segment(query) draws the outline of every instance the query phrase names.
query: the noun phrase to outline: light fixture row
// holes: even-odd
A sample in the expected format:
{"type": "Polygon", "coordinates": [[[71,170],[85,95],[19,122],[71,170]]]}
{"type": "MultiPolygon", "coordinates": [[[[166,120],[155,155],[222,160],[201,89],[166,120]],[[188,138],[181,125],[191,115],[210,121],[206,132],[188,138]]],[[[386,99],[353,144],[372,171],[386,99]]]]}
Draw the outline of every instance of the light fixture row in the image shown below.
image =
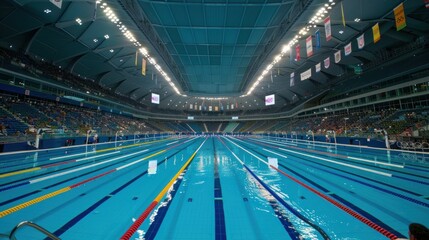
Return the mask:
{"type": "MultiPolygon", "coordinates": [[[[102,0],[96,0],[96,4],[100,6],[107,18],[118,27],[118,29],[129,41],[133,43],[134,46],[138,47],[138,50],[148,61],[164,78],[177,94],[184,97],[187,97],[187,95],[181,94],[177,87],[168,75],[156,61],[149,53],[146,48],[142,47],[142,44],[136,40],[136,39],[129,29],[123,24],[114,12],[108,5],[107,3],[102,0]]],[[[106,34],[104,37],[107,39],[110,37],[106,34]]]]}
{"type": "Polygon", "coordinates": [[[264,69],[257,79],[252,85],[250,89],[248,90],[246,94],[241,95],[240,97],[244,97],[250,95],[255,89],[263,80],[265,76],[282,58],[299,40],[310,32],[311,28],[315,28],[318,26],[315,24],[321,22],[322,20],[329,12],[335,4],[335,0],[328,0],[328,2],[316,12],[306,25],[285,45],[283,47],[280,53],[274,57],[273,61],[264,69]]]}

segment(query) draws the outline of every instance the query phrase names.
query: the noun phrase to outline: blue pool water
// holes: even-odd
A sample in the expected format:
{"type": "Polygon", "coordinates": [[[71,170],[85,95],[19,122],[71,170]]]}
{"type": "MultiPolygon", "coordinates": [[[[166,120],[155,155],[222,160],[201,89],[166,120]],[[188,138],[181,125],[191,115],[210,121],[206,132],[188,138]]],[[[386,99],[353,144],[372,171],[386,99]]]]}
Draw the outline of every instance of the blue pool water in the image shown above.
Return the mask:
{"type": "MultiPolygon", "coordinates": [[[[17,224],[23,221],[31,221],[43,227],[62,239],[170,239],[390,239],[407,237],[409,223],[416,222],[429,226],[429,158],[427,154],[345,146],[280,138],[253,137],[243,138],[209,136],[202,137],[155,139],[123,142],[117,147],[112,143],[0,155],[0,234],[8,235],[17,224]],[[157,160],[156,174],[150,174],[155,168],[148,169],[149,161],[157,160]],[[267,165],[268,158],[277,158],[278,166],[274,167],[267,165]]],[[[17,239],[45,239],[46,236],[29,227],[23,227],[16,232],[17,239]]]]}

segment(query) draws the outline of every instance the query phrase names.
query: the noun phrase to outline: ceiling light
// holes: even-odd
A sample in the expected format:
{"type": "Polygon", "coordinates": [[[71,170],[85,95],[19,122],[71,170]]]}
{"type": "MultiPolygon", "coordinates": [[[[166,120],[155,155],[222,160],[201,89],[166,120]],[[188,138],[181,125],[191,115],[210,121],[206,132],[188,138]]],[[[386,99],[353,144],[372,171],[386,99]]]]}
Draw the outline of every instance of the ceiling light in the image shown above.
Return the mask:
{"type": "Polygon", "coordinates": [[[360,22],[361,19],[359,18],[355,18],[354,21],[356,22],[360,22]]]}
{"type": "Polygon", "coordinates": [[[93,41],[93,42],[97,43],[95,42],[98,42],[98,39],[94,38],[93,41]]]}
{"type": "Polygon", "coordinates": [[[342,30],[340,30],[339,33],[342,34],[345,32],[342,30]]]}
{"type": "Polygon", "coordinates": [[[106,39],[109,39],[109,35],[105,34],[107,35],[104,35],[105,40],[106,39]]]}
{"type": "Polygon", "coordinates": [[[76,18],[75,22],[76,21],[79,25],[82,25],[82,20],[80,18],[76,18]]]}
{"type": "Polygon", "coordinates": [[[108,50],[112,53],[114,52],[114,49],[112,49],[108,50]]]}
{"type": "Polygon", "coordinates": [[[43,11],[47,14],[51,13],[52,11],[50,9],[46,9],[43,11]]]}

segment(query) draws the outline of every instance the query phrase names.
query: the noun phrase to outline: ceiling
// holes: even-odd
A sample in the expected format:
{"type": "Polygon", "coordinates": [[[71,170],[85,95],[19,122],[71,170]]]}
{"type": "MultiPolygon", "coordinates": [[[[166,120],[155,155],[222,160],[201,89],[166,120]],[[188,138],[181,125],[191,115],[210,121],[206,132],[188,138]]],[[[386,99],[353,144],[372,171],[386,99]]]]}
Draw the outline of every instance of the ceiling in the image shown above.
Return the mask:
{"type": "Polygon", "coordinates": [[[423,0],[342,0],[210,0],[103,0],[98,4],[93,0],[63,0],[60,9],[47,0],[2,0],[0,4],[0,47],[25,54],[81,76],[83,81],[94,81],[102,87],[154,108],[182,110],[197,105],[228,106],[232,104],[237,108],[257,109],[264,108],[265,95],[276,94],[276,106],[284,106],[313,95],[326,87],[334,79],[342,75],[350,68],[368,65],[381,59],[380,51],[397,47],[410,43],[423,36],[427,38],[429,30],[429,11],[423,0]],[[330,15],[332,27],[332,40],[326,41],[323,21],[309,25],[309,20],[326,4],[331,7],[325,15],[330,15]],[[162,71],[171,78],[171,83],[148,61],[146,74],[142,75],[141,63],[143,55],[139,53],[136,59],[136,51],[143,46],[162,71]],[[393,9],[404,1],[407,25],[402,31],[396,31],[393,9]],[[334,63],[334,53],[351,42],[352,53],[346,57],[343,52],[340,63],[334,63]],[[282,49],[306,26],[311,26],[308,30],[289,51],[282,53],[282,49]],[[121,22],[116,24],[106,17],[101,7],[103,3],[110,7],[121,22]],[[382,39],[374,45],[371,27],[378,22],[382,39]],[[312,36],[313,55],[307,58],[305,38],[312,36]],[[119,28],[125,26],[141,46],[127,39],[119,28]],[[160,94],[161,101],[159,105],[151,105],[150,100],[151,92],[160,94]],[[365,32],[365,45],[363,49],[358,49],[356,38],[365,32]],[[300,81],[300,73],[312,68],[312,75],[307,81],[300,81]],[[315,31],[321,34],[320,48],[316,46],[315,31]],[[296,61],[295,45],[300,44],[300,60],[296,61]],[[323,68],[323,62],[329,56],[331,60],[330,68],[323,68]],[[290,85],[290,73],[296,74],[295,86],[290,85]],[[318,63],[322,63],[321,71],[316,73],[313,67],[318,63]],[[345,27],[342,20],[341,4],[344,12],[345,27]],[[281,59],[273,64],[275,57],[280,55],[281,59]],[[266,68],[266,73],[258,82],[258,79],[266,68]],[[177,87],[178,91],[173,90],[172,84],[177,87]]]}

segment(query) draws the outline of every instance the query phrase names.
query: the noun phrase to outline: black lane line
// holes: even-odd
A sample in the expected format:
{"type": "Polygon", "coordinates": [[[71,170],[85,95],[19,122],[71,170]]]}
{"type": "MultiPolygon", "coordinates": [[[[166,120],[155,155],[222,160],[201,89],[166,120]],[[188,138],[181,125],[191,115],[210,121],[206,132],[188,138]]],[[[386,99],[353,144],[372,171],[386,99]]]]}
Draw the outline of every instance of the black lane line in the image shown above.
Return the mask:
{"type": "MultiPolygon", "coordinates": [[[[125,158],[121,161],[113,163],[97,169],[79,175],[74,177],[69,178],[64,180],[50,185],[42,188],[40,189],[42,190],[38,190],[18,196],[8,200],[1,202],[0,201],[0,206],[2,206],[13,202],[29,196],[48,189],[67,182],[76,179],[93,173],[125,162],[136,156],[131,156],[126,158],[125,158]]],[[[163,147],[161,147],[144,153],[145,154],[149,154],[155,152],[161,148],[163,147]]],[[[19,185],[25,185],[28,183],[24,183],[22,184],[18,184],[19,187],[19,185]]],[[[180,151],[186,148],[187,147],[184,147],[179,150],[180,151]]],[[[56,172],[62,170],[57,170],[56,172]]],[[[13,185],[13,186],[17,186],[17,185],[13,185]]],[[[54,172],[50,172],[53,173],[55,173],[54,172]]],[[[1,188],[0,191],[1,193],[1,188]]]]}
{"type": "MultiPolygon", "coordinates": [[[[359,207],[335,194],[331,194],[329,195],[351,209],[380,226],[394,234],[400,238],[405,236],[391,227],[386,224],[382,221],[359,207]]],[[[330,191],[317,183],[291,169],[280,163],[279,162],[279,166],[280,166],[308,182],[317,188],[321,189],[327,195],[330,191]]],[[[302,163],[309,167],[315,168],[320,170],[326,172],[342,177],[344,177],[350,180],[354,181],[356,180],[332,172],[328,170],[324,170],[315,166],[312,166],[308,164],[302,163]]],[[[338,169],[335,169],[343,173],[351,174],[356,176],[361,177],[356,174],[348,173],[338,169]]],[[[262,156],[267,157],[267,156],[258,151],[252,150],[262,156]]],[[[297,157],[301,159],[306,160],[300,157],[297,157]]]]}
{"type": "Polygon", "coordinates": [[[213,147],[214,161],[214,196],[215,218],[215,239],[218,240],[226,240],[227,238],[226,233],[226,229],[224,211],[221,185],[218,168],[219,170],[219,167],[218,158],[214,141],[214,138],[212,138],[213,147]]]}
{"type": "MultiPolygon", "coordinates": [[[[244,164],[242,166],[246,169],[249,174],[253,176],[253,177],[260,186],[260,190],[268,192],[274,199],[269,199],[266,197],[264,197],[268,202],[273,209],[275,214],[292,240],[299,240],[302,238],[299,233],[295,228],[292,223],[284,212],[285,207],[293,214],[311,226],[316,230],[323,235],[324,239],[329,239],[329,238],[320,227],[316,226],[306,218],[294,209],[289,205],[279,196],[272,190],[255,174],[244,164]],[[279,202],[282,204],[283,208],[277,203],[279,202]]],[[[224,146],[230,151],[232,151],[226,144],[226,143],[219,139],[224,146]]]]}
{"type": "MultiPolygon", "coordinates": [[[[130,180],[107,195],[92,205],[65,224],[58,229],[53,233],[54,235],[59,236],[61,235],[76,224],[82,219],[99,206],[103,203],[122,190],[140,178],[147,174],[147,170],[144,171],[144,172],[138,175],[130,180]]],[[[165,162],[167,160],[182,150],[179,150],[169,156],[157,164],[159,166],[165,162]]],[[[45,238],[45,240],[49,240],[51,238],[45,238]]]]}
{"type": "MultiPolygon", "coordinates": [[[[415,196],[421,197],[422,195],[418,193],[416,193],[410,190],[391,185],[385,182],[380,181],[366,177],[350,172],[343,170],[333,166],[327,165],[323,163],[316,161],[315,161],[310,158],[306,158],[300,155],[293,153],[289,153],[292,155],[296,158],[303,160],[302,164],[308,166],[317,168],[317,167],[304,163],[309,161],[316,164],[316,165],[320,165],[330,169],[334,169],[340,172],[350,175],[356,176],[356,177],[364,179],[368,181],[376,183],[404,192],[411,194],[415,196]]],[[[262,144],[271,148],[275,150],[278,150],[278,146],[266,144],[262,144]]],[[[326,172],[329,170],[325,170],[319,168],[318,169],[326,172]]],[[[256,144],[261,144],[263,143],[253,143],[256,144]]],[[[339,176],[343,177],[342,175],[339,176]]],[[[249,144],[251,143],[246,143],[249,144]]]]}
{"type": "MultiPolygon", "coordinates": [[[[1,188],[0,188],[0,192],[7,190],[11,188],[14,188],[18,186],[28,184],[26,183],[21,183],[21,181],[29,180],[47,175],[61,171],[71,169],[87,164],[97,162],[110,158],[110,156],[107,156],[91,162],[83,162],[80,164],[75,164],[75,165],[60,169],[54,171],[50,171],[33,176],[28,177],[16,180],[2,184],[0,184],[0,187],[8,185],[7,187],[1,188]],[[16,183],[19,182],[18,184],[9,186],[10,184],[16,183]]],[[[162,148],[165,148],[165,146],[159,146],[154,148],[149,152],[153,152],[162,148]]]]}

